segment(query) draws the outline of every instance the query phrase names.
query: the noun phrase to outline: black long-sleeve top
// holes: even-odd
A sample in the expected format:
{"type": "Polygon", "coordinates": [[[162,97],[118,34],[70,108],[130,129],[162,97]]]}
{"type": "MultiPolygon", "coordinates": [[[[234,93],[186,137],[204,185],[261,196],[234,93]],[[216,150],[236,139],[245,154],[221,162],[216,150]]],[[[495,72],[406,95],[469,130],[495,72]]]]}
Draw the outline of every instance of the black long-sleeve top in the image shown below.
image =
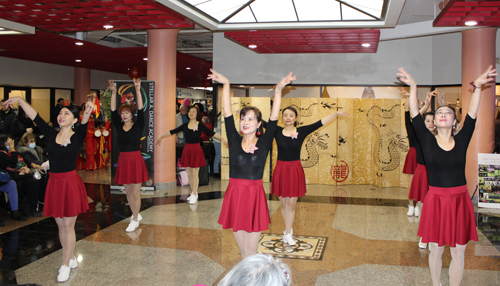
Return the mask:
{"type": "Polygon", "coordinates": [[[414,147],[416,151],[417,163],[421,165],[426,165],[422,150],[422,149],[415,133],[411,119],[410,111],[406,111],[405,114],[405,124],[407,132],[410,147],[414,147]]]}
{"type": "Polygon", "coordinates": [[[141,148],[140,144],[140,140],[143,134],[144,122],[144,110],[138,110],[136,120],[133,125],[132,128],[127,131],[123,130],[124,123],[121,119],[118,110],[112,111],[112,122],[117,130],[118,134],[118,146],[120,152],[128,152],[139,151],[141,148]]]}
{"type": "Polygon", "coordinates": [[[76,169],[76,161],[80,150],[85,139],[88,124],[76,124],[74,128],[74,133],[70,138],[71,143],[64,146],[55,142],[58,131],[51,127],[37,114],[34,120],[35,123],[39,129],[45,136],[47,140],[49,158],[50,162],[50,172],[55,173],[60,173],[72,171],[76,169]]]}
{"type": "Polygon", "coordinates": [[[283,161],[293,161],[300,160],[300,153],[303,142],[308,135],[324,125],[320,120],[315,123],[297,128],[298,136],[297,134],[297,139],[293,139],[290,135],[292,134],[286,134],[287,136],[283,135],[284,128],[277,126],[275,136],[278,148],[278,160],[283,161]]]}
{"type": "Polygon", "coordinates": [[[428,176],[429,185],[435,187],[454,187],[466,185],[465,169],[467,149],[475,128],[476,119],[473,119],[467,114],[462,130],[458,134],[454,136],[455,145],[450,151],[445,151],[438,145],[436,137],[426,128],[423,117],[419,114],[413,118],[413,125],[417,138],[421,145],[424,157],[427,164],[428,176]]]}
{"type": "Polygon", "coordinates": [[[202,132],[204,132],[209,135],[209,137],[215,136],[213,135],[216,133],[209,129],[206,125],[201,122],[198,122],[198,126],[197,130],[189,129],[188,126],[189,122],[187,122],[172,130],[170,130],[170,134],[174,134],[182,131],[186,140],[186,143],[191,144],[201,143],[200,142],[200,140],[202,132]]]}
{"type": "Polygon", "coordinates": [[[259,148],[252,153],[247,153],[243,150],[241,145],[243,138],[238,133],[236,129],[233,116],[232,115],[228,117],[225,117],[226,131],[229,147],[229,154],[230,158],[229,162],[230,168],[230,178],[254,180],[258,180],[262,179],[266,160],[272,145],[274,135],[276,130],[277,122],[270,120],[268,124],[265,133],[257,140],[256,147],[259,148]]]}

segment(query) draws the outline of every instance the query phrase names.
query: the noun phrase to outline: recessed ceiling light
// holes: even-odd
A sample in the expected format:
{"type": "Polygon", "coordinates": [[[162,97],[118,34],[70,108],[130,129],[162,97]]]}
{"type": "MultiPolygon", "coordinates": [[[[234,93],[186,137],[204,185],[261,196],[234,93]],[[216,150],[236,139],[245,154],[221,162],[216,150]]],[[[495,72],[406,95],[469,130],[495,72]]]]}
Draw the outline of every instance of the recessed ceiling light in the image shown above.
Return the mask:
{"type": "Polygon", "coordinates": [[[372,46],[368,43],[363,43],[362,46],[365,47],[369,47],[372,46]]]}
{"type": "Polygon", "coordinates": [[[473,26],[477,25],[477,22],[475,21],[466,21],[465,24],[467,26],[473,26]]]}
{"type": "Polygon", "coordinates": [[[111,25],[106,25],[102,26],[107,30],[108,29],[110,29],[114,27],[111,25]]]}
{"type": "Polygon", "coordinates": [[[147,61],[149,59],[147,58],[143,58],[144,61],[147,61]]]}
{"type": "Polygon", "coordinates": [[[244,85],[240,85],[239,87],[244,87],[244,85]]]}
{"type": "Polygon", "coordinates": [[[190,70],[191,68],[190,67],[186,67],[186,70],[190,70]]]}
{"type": "Polygon", "coordinates": [[[253,49],[257,48],[257,45],[253,44],[252,44],[248,46],[249,48],[253,49]]]}
{"type": "Polygon", "coordinates": [[[81,42],[76,42],[75,45],[77,45],[81,46],[85,43],[81,42]]]}
{"type": "Polygon", "coordinates": [[[80,59],[76,59],[75,62],[81,62],[81,60],[80,59]]]}

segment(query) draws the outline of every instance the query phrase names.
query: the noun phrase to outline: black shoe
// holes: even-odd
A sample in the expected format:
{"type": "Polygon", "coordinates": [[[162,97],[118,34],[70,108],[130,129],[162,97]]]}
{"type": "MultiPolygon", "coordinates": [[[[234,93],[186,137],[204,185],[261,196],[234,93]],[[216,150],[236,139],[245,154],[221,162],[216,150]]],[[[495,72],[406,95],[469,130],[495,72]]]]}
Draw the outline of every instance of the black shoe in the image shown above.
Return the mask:
{"type": "Polygon", "coordinates": [[[5,222],[4,221],[0,219],[0,226],[5,226],[5,222]]]}
{"type": "Polygon", "coordinates": [[[43,217],[43,212],[39,211],[35,211],[34,213],[30,214],[30,217],[43,217]]]}
{"type": "Polygon", "coordinates": [[[27,219],[26,217],[21,214],[17,209],[16,211],[12,211],[11,213],[11,217],[13,220],[26,221],[27,219]]]}

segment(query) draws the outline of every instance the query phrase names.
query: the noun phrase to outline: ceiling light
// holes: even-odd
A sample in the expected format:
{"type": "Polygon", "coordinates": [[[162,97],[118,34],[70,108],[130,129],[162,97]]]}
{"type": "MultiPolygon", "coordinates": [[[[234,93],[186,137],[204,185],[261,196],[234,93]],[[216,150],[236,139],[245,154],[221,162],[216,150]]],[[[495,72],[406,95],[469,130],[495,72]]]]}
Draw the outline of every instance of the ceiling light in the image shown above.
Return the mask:
{"type": "Polygon", "coordinates": [[[5,30],[5,28],[0,28],[0,30],[5,30]]]}
{"type": "Polygon", "coordinates": [[[144,61],[147,61],[149,59],[147,58],[143,58],[144,61]]]}
{"type": "Polygon", "coordinates": [[[76,59],[75,62],[81,62],[81,60],[80,59],[76,59]]]}
{"type": "Polygon", "coordinates": [[[475,21],[466,21],[465,24],[467,26],[473,26],[477,25],[477,22],[475,21]]]}
{"type": "Polygon", "coordinates": [[[114,27],[111,25],[106,25],[102,26],[107,30],[108,29],[110,29],[114,27]]]}
{"type": "Polygon", "coordinates": [[[186,67],[186,70],[190,70],[191,68],[190,67],[186,67]]]}
{"type": "Polygon", "coordinates": [[[85,43],[82,42],[76,42],[75,45],[81,46],[85,43]]]}
{"type": "Polygon", "coordinates": [[[249,48],[253,49],[257,48],[257,45],[253,44],[252,44],[248,46],[249,48]]]}
{"type": "Polygon", "coordinates": [[[363,42],[362,47],[369,47],[372,46],[368,43],[364,43],[363,42]]]}

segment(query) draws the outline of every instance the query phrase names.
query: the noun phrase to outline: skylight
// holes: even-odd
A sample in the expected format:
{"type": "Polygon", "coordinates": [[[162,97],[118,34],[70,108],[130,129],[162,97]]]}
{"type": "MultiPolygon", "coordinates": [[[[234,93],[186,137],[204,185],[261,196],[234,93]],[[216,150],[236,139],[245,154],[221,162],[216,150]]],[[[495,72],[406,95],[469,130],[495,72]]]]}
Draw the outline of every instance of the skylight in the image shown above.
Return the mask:
{"type": "Polygon", "coordinates": [[[256,0],[252,1],[246,0],[181,0],[216,20],[220,23],[259,23],[282,22],[334,21],[378,21],[383,18],[384,0],[256,0]]]}

